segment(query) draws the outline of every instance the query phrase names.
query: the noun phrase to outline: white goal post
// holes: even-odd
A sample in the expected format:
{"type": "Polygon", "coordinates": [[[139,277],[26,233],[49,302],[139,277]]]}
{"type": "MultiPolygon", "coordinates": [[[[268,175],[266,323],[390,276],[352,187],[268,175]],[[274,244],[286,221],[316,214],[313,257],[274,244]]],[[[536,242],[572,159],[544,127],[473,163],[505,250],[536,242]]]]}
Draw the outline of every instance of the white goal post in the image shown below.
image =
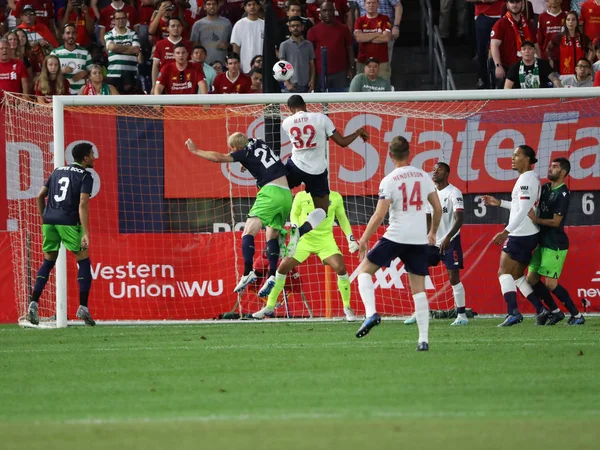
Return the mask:
{"type": "MultiPolygon", "coordinates": [[[[377,103],[434,102],[459,102],[472,101],[511,100],[516,114],[521,106],[526,106],[527,99],[564,99],[600,97],[600,89],[592,88],[573,89],[503,90],[441,91],[364,93],[332,93],[302,94],[307,103],[333,104],[356,103],[368,104],[377,103]]],[[[53,122],[54,168],[65,165],[65,124],[64,120],[65,108],[81,106],[143,106],[196,105],[251,105],[286,104],[290,94],[245,94],[241,95],[210,95],[137,96],[53,96],[53,122]]],[[[65,251],[62,247],[56,266],[56,328],[63,328],[67,326],[67,267],[65,251]]]]}

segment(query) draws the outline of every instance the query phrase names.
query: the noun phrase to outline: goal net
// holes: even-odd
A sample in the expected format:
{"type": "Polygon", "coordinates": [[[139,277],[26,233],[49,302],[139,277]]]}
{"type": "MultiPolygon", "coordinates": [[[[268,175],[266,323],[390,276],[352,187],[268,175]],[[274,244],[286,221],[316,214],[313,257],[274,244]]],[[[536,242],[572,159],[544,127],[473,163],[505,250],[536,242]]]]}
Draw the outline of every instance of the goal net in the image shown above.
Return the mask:
{"type": "MultiPolygon", "coordinates": [[[[189,321],[242,316],[262,308],[265,300],[256,296],[267,272],[264,232],[257,235],[255,267],[260,279],[240,296],[232,292],[242,273],[241,231],[256,194],[255,181],[237,164],[210,163],[190,153],[183,143],[191,137],[201,149],[227,152],[227,136],[236,131],[266,140],[284,160],[291,154],[291,144],[279,124],[288,114],[285,96],[273,96],[269,104],[155,105],[127,105],[131,100],[112,97],[113,105],[88,104],[84,106],[67,106],[54,124],[65,143],[58,150],[70,164],[72,146],[84,140],[93,144],[95,153],[94,190],[90,204],[92,284],[89,307],[95,319],[102,321],[189,321]]],[[[539,161],[535,169],[544,179],[551,159],[565,155],[573,164],[568,186],[574,191],[569,219],[572,254],[587,255],[585,235],[597,239],[597,216],[594,205],[600,171],[598,114],[600,103],[597,98],[523,100],[404,101],[401,94],[379,95],[376,101],[361,101],[361,97],[331,97],[333,102],[323,103],[324,96],[306,96],[310,111],[326,112],[344,136],[363,126],[371,133],[368,143],[357,140],[346,150],[329,143],[330,189],[341,193],[354,236],[359,239],[376,205],[379,182],[393,167],[386,149],[394,136],[403,135],[411,142],[411,164],[429,171],[440,160],[451,166],[450,182],[462,190],[465,202],[465,224],[461,231],[465,267],[461,274],[468,306],[480,313],[502,314],[505,308],[496,278],[499,250],[490,241],[507,220],[507,211],[483,207],[480,194],[491,193],[508,200],[517,175],[511,168],[510,157],[516,145],[526,143],[537,149],[539,161]]],[[[17,309],[22,318],[26,315],[28,299],[39,267],[43,260],[41,222],[35,198],[54,166],[53,110],[17,96],[6,96],[7,181],[17,309]]],[[[342,318],[343,306],[337,288],[337,275],[313,255],[289,276],[276,311],[276,317],[303,318],[342,318]]],[[[378,311],[387,316],[408,316],[413,309],[406,271],[399,259],[374,275],[378,311]]],[[[426,286],[431,309],[447,310],[455,305],[445,266],[432,267],[426,286]]],[[[351,306],[358,315],[365,314],[356,283],[358,254],[350,254],[344,232],[336,225],[333,230],[352,282],[351,306]]],[[[73,320],[78,305],[77,270],[74,258],[68,254],[66,268],[67,316],[73,320]]],[[[54,273],[40,301],[40,317],[52,323],[56,314],[56,277],[54,273]]],[[[589,273],[570,269],[571,257],[564,275],[571,290],[592,288],[589,273]]],[[[197,96],[193,101],[233,101],[229,99],[197,96]]],[[[597,265],[595,255],[589,254],[591,271],[597,265]]],[[[159,104],[165,97],[151,98],[159,104]]]]}

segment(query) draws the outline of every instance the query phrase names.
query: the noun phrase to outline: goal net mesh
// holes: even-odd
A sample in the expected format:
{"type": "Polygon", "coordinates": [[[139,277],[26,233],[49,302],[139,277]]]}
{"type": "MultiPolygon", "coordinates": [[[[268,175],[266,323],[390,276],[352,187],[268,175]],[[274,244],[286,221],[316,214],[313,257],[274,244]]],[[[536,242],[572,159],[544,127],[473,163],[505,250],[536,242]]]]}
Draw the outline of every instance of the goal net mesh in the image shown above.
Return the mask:
{"type": "MultiPolygon", "coordinates": [[[[102,106],[66,107],[64,118],[65,160],[70,164],[73,145],[84,140],[93,144],[97,159],[93,170],[94,190],[90,206],[92,285],[90,309],[97,320],[194,320],[219,318],[225,313],[248,314],[261,308],[265,300],[256,296],[267,272],[264,232],[256,237],[255,268],[260,278],[240,296],[232,292],[242,273],[241,231],[256,194],[255,180],[237,164],[214,164],[191,154],[185,147],[186,138],[192,138],[201,149],[227,152],[227,136],[237,130],[266,141],[285,160],[291,153],[291,144],[279,124],[289,113],[285,105],[200,105],[196,106],[102,106]]],[[[509,161],[515,146],[525,142],[538,149],[540,161],[536,168],[543,179],[552,157],[568,156],[573,166],[570,189],[585,190],[598,175],[598,139],[587,126],[594,126],[600,105],[596,98],[567,100],[554,99],[525,102],[492,101],[340,103],[309,104],[310,111],[327,113],[343,136],[363,126],[371,133],[368,143],[357,140],[345,150],[329,142],[330,187],[341,194],[354,236],[359,239],[376,205],[379,182],[393,167],[386,150],[393,137],[403,134],[411,144],[412,164],[429,172],[438,160],[451,166],[450,182],[462,190],[465,200],[465,224],[461,232],[466,268],[461,272],[466,290],[467,306],[487,313],[504,313],[495,273],[500,251],[489,243],[507,219],[507,212],[483,207],[480,194],[491,193],[507,199],[516,178],[509,161]]],[[[35,197],[53,169],[53,110],[17,96],[6,96],[7,179],[15,284],[15,297],[19,314],[24,317],[38,268],[43,261],[41,223],[35,197]]],[[[344,316],[335,273],[313,255],[289,276],[275,314],[279,317],[302,318],[334,318],[344,316]]],[[[413,308],[406,272],[398,259],[374,276],[378,311],[386,316],[408,316],[413,308]]],[[[449,310],[454,304],[446,269],[442,264],[431,268],[426,284],[431,309],[449,310]]],[[[356,283],[358,255],[349,253],[345,235],[337,225],[333,231],[351,280],[351,305],[357,314],[365,314],[356,283]]],[[[75,259],[68,255],[68,317],[73,319],[78,303],[75,259]]],[[[55,313],[55,279],[53,275],[40,301],[40,317],[51,321],[55,313]]],[[[596,226],[590,223],[589,232],[597,236],[596,226]]],[[[579,224],[574,213],[570,225],[579,224]]],[[[375,237],[384,234],[383,225],[375,237]]]]}

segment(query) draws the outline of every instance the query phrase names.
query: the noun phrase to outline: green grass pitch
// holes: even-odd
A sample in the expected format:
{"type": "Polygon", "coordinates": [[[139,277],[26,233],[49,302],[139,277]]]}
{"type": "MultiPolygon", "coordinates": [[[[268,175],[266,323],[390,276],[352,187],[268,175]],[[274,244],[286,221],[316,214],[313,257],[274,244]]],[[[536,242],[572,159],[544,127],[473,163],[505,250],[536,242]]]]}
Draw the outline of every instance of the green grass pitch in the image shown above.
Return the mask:
{"type": "Polygon", "coordinates": [[[359,323],[262,323],[140,327],[77,327],[61,330],[20,329],[16,326],[0,326],[0,448],[5,449],[264,449],[516,449],[597,449],[600,426],[600,318],[590,318],[583,327],[535,327],[532,318],[513,328],[496,329],[499,319],[474,319],[467,327],[451,328],[446,320],[432,321],[429,353],[416,353],[417,327],[386,320],[363,340],[354,338],[359,323]]]}

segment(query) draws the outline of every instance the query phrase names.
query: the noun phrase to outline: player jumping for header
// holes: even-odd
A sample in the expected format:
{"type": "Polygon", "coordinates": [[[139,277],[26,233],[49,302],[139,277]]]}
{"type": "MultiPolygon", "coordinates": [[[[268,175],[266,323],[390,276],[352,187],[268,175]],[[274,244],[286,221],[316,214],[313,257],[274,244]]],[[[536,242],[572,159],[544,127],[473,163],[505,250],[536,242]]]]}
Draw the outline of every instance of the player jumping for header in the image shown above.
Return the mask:
{"type": "Polygon", "coordinates": [[[287,103],[292,115],[283,121],[282,127],[288,135],[292,144],[292,154],[286,163],[289,187],[292,189],[304,183],[306,192],[310,194],[313,200],[315,209],[308,216],[304,224],[299,227],[293,226],[290,231],[290,240],[287,247],[287,256],[293,257],[300,237],[316,227],[326,218],[329,205],[329,188],[327,164],[327,138],[331,138],[335,143],[342,147],[347,147],[360,136],[365,142],[368,138],[368,133],[361,127],[348,136],[343,136],[337,132],[330,118],[322,113],[307,112],[306,104],[300,95],[291,95],[287,103]]]}
{"type": "Polygon", "coordinates": [[[244,133],[237,132],[228,137],[228,143],[231,153],[226,154],[198,149],[190,138],[186,142],[188,149],[194,154],[209,161],[220,163],[240,162],[256,179],[259,190],[254,203],[248,215],[243,232],[241,245],[244,264],[244,273],[233,292],[240,292],[257,279],[253,266],[255,250],[254,238],[264,225],[266,229],[267,250],[269,263],[269,272],[271,276],[275,276],[280,250],[278,237],[285,224],[291,209],[293,198],[286,177],[287,172],[285,167],[278,157],[269,147],[266,143],[258,139],[249,139],[244,133]]]}

